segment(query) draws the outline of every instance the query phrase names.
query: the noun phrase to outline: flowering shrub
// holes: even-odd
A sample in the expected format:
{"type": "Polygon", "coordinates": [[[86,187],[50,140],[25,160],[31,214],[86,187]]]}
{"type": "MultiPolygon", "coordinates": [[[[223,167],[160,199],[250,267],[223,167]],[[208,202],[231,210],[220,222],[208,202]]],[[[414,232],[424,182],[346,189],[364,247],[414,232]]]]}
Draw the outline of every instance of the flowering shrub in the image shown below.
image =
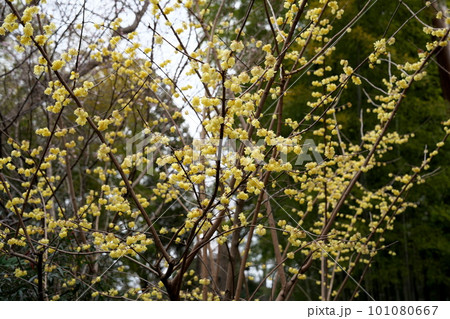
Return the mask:
{"type": "MultiPolygon", "coordinates": [[[[330,62],[338,45],[375,3],[369,0],[355,16],[348,16],[339,1],[285,0],[281,7],[276,1],[250,1],[242,19],[233,19],[233,12],[224,12],[225,1],[177,1],[160,2],[152,0],[126,5],[118,1],[105,2],[105,8],[89,8],[87,3],[63,3],[60,7],[42,2],[4,1],[7,13],[3,19],[0,32],[28,67],[12,66],[4,78],[15,76],[17,86],[10,83],[2,116],[0,166],[0,248],[4,279],[14,286],[32,287],[24,299],[109,299],[170,300],[291,299],[294,289],[313,279],[320,287],[317,299],[339,299],[348,281],[356,282],[352,297],[358,296],[365,270],[354,279],[355,269],[369,267],[379,251],[390,249],[384,243],[384,233],[392,230],[396,216],[417,205],[403,198],[411,187],[424,181],[423,175],[448,138],[450,120],[443,118],[441,141],[425,153],[423,162],[404,175],[391,175],[388,183],[374,190],[360,183],[361,176],[386,164],[383,157],[399,144],[409,143],[414,133],[399,134],[391,125],[411,86],[427,76],[427,67],[436,52],[447,46],[449,28],[424,27],[424,32],[433,36],[412,61],[393,60],[390,52],[403,49],[396,46],[397,29],[375,40],[372,52],[354,66],[343,58],[337,66],[330,62]],[[345,103],[340,97],[351,86],[376,85],[359,73],[366,68],[386,71],[379,94],[370,96],[364,110],[372,120],[354,119],[365,125],[358,142],[349,140],[337,114],[345,103]],[[313,88],[308,103],[299,106],[298,118],[286,117],[287,100],[296,98],[295,83],[305,75],[313,88]],[[258,18],[257,13],[263,11],[266,30],[259,35],[247,33],[247,24],[258,18]],[[336,21],[344,21],[344,27],[335,30],[336,21]]],[[[437,10],[434,15],[449,24],[446,12],[437,10]]],[[[422,10],[436,10],[429,2],[422,10]]],[[[412,11],[410,20],[421,18],[412,11]]]]}

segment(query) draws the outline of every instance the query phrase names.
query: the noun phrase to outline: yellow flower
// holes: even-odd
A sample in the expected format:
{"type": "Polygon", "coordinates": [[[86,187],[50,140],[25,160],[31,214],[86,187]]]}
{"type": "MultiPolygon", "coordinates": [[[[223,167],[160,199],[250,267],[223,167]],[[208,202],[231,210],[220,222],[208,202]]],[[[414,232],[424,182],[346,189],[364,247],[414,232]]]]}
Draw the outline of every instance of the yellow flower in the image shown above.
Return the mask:
{"type": "Polygon", "coordinates": [[[107,129],[109,124],[110,124],[110,121],[107,119],[103,120],[100,120],[98,123],[98,129],[101,131],[103,131],[107,129]]]}
{"type": "Polygon", "coordinates": [[[51,135],[51,132],[47,129],[49,128],[40,128],[42,129],[38,129],[34,132],[38,135],[42,135],[41,136],[47,137],[51,135]]]}
{"type": "Polygon", "coordinates": [[[30,6],[25,9],[22,15],[22,16],[21,20],[25,23],[31,21],[32,17],[39,12],[39,8],[35,6],[30,6]]]}
{"type": "Polygon", "coordinates": [[[65,64],[65,61],[61,60],[57,60],[52,63],[52,70],[56,71],[61,69],[65,64]]]}
{"type": "Polygon", "coordinates": [[[86,97],[88,95],[88,91],[84,88],[76,88],[75,90],[74,88],[74,92],[73,90],[75,96],[80,97],[86,97]]]}
{"type": "Polygon", "coordinates": [[[21,270],[20,268],[16,268],[14,272],[16,277],[20,277],[25,276],[27,275],[27,271],[25,270],[21,270]]]}
{"type": "Polygon", "coordinates": [[[76,123],[80,125],[85,125],[87,121],[88,113],[81,108],[77,108],[74,112],[75,115],[77,115],[76,123]]]}
{"type": "Polygon", "coordinates": [[[163,38],[160,36],[156,36],[155,39],[155,43],[160,44],[164,43],[163,42],[163,38]]]}
{"type": "Polygon", "coordinates": [[[266,234],[266,230],[263,225],[260,224],[256,227],[255,232],[256,234],[260,236],[264,236],[266,234]]]}
{"type": "Polygon", "coordinates": [[[25,37],[26,36],[31,37],[33,34],[33,29],[32,25],[28,22],[27,22],[24,27],[23,29],[25,37]]]}
{"type": "Polygon", "coordinates": [[[240,192],[237,196],[237,198],[243,200],[247,200],[249,196],[244,192],[240,192]]]}

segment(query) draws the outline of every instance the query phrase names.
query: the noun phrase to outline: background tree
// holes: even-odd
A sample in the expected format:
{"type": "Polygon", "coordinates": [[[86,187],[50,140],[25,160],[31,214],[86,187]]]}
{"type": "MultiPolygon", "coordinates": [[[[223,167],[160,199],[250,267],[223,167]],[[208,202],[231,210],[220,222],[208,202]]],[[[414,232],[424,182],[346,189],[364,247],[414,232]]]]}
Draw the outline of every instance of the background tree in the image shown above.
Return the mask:
{"type": "MultiPolygon", "coordinates": [[[[362,292],[363,298],[390,298],[380,291],[398,291],[373,280],[371,266],[391,275],[399,269],[385,266],[388,255],[394,261],[395,237],[389,237],[401,217],[405,231],[425,231],[408,225],[410,214],[421,211],[427,191],[411,188],[429,177],[446,179],[434,169],[450,130],[447,110],[429,107],[429,94],[436,98],[441,92],[433,62],[447,46],[448,27],[431,27],[431,18],[446,19],[446,12],[436,12],[435,2],[410,7],[402,2],[382,6],[373,1],[339,3],[335,1],[250,1],[246,3],[191,1],[109,1],[100,9],[83,4],[62,3],[58,6],[17,1],[3,3],[2,45],[19,53],[5,55],[2,97],[9,102],[2,113],[0,174],[1,210],[0,246],[3,277],[1,292],[13,299],[121,299],[222,300],[353,299],[362,292]],[[412,104],[419,114],[411,113],[412,104]]],[[[398,294],[399,298],[422,298],[420,292],[412,296],[398,294]]]]}
{"type": "MultiPolygon", "coordinates": [[[[410,209],[396,221],[396,231],[388,234],[386,240],[397,255],[398,262],[389,262],[392,256],[381,254],[372,265],[366,283],[378,297],[377,299],[413,300],[446,299],[447,281],[445,268],[436,268],[438,264],[447,265],[449,256],[447,231],[446,214],[448,210],[447,190],[449,182],[447,160],[448,154],[444,149],[441,159],[437,159],[431,166],[426,183],[411,190],[407,197],[417,204],[418,208],[410,209]],[[430,249],[429,242],[440,243],[430,249]],[[424,236],[431,236],[424,240],[424,236]]],[[[440,89],[440,74],[448,74],[448,68],[438,61],[443,48],[436,56],[427,69],[428,78],[412,87],[406,100],[402,102],[404,107],[398,112],[393,129],[399,132],[415,132],[414,142],[396,146],[391,154],[385,158],[387,165],[372,171],[360,178],[365,187],[374,188],[389,182],[390,175],[400,175],[423,160],[423,145],[434,145],[442,131],[439,125],[442,117],[448,115],[448,104],[443,98],[445,92],[440,89]]],[[[431,40],[431,36],[423,33],[424,22],[431,23],[436,12],[435,8],[424,8],[421,1],[407,3],[376,3],[367,14],[337,46],[336,53],[330,62],[337,66],[340,60],[346,58],[351,65],[356,65],[371,52],[374,41],[378,38],[395,32],[407,20],[409,28],[400,30],[396,36],[396,42],[402,51],[392,50],[390,57],[393,60],[406,57],[412,61],[420,50],[421,44],[431,40]],[[411,13],[420,11],[420,21],[411,19],[411,13]],[[380,15],[393,18],[380,20],[380,15]]],[[[366,68],[359,69],[358,73],[366,79],[362,85],[355,85],[342,94],[341,100],[350,102],[336,114],[346,129],[343,133],[345,137],[359,143],[365,126],[373,121],[366,111],[383,85],[384,70],[366,68]],[[359,121],[354,118],[364,118],[364,125],[359,121]]],[[[296,114],[294,110],[300,103],[293,93],[292,100],[286,108],[286,113],[296,114]]],[[[348,3],[346,12],[353,10],[354,15],[362,6],[358,2],[348,3]]],[[[299,86],[294,91],[303,91],[308,82],[307,78],[299,80],[299,86]]]]}

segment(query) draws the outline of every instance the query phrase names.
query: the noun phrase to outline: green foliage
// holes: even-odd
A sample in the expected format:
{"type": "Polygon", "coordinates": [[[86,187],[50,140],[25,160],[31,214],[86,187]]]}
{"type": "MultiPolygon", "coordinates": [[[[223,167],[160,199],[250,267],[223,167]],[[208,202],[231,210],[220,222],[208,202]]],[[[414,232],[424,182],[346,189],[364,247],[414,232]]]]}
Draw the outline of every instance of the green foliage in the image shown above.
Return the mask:
{"type": "MultiPolygon", "coordinates": [[[[448,232],[450,169],[448,162],[450,151],[446,146],[441,152],[442,157],[433,161],[430,169],[431,173],[425,183],[414,188],[408,192],[407,198],[417,204],[417,208],[410,208],[397,219],[394,232],[387,234],[385,244],[398,254],[394,258],[387,253],[381,254],[371,268],[363,286],[375,287],[373,297],[378,300],[439,300],[448,298],[449,280],[450,249],[448,232]]],[[[383,159],[386,164],[371,171],[361,177],[361,183],[366,187],[374,189],[389,182],[391,176],[400,176],[421,163],[425,155],[423,145],[434,146],[444,134],[441,124],[442,118],[447,118],[450,112],[449,104],[442,98],[437,63],[431,63],[427,68],[427,77],[414,85],[408,92],[408,96],[403,102],[390,130],[402,133],[413,132],[414,136],[411,143],[395,146],[394,150],[383,159]]],[[[339,69],[339,61],[344,58],[354,67],[370,54],[374,42],[386,35],[388,37],[395,32],[396,43],[390,57],[393,62],[400,60],[412,60],[430,38],[421,32],[423,25],[415,19],[411,19],[411,13],[402,5],[393,1],[378,1],[368,12],[336,46],[336,53],[329,58],[335,69],[339,69]],[[408,27],[399,29],[405,21],[408,27]]],[[[365,80],[361,86],[351,85],[340,97],[338,105],[345,105],[336,117],[345,129],[342,133],[344,137],[356,142],[360,140],[361,123],[357,119],[364,115],[364,130],[371,125],[372,114],[365,112],[372,108],[368,100],[369,95],[373,101],[375,95],[380,94],[375,87],[384,88],[382,80],[386,75],[386,68],[396,69],[384,61],[373,70],[364,65],[357,73],[370,80],[372,86],[365,80]]],[[[304,107],[311,89],[308,85],[310,78],[305,76],[299,79],[293,92],[287,99],[286,112],[297,121],[309,110],[304,107]]],[[[361,3],[357,1],[349,1],[346,9],[353,17],[360,9],[361,3]]],[[[431,9],[425,9],[418,15],[424,21],[430,24],[433,14],[431,9]]],[[[423,8],[423,1],[409,1],[408,6],[415,12],[423,8]]],[[[338,31],[347,21],[339,21],[334,28],[338,31]]],[[[369,298],[365,294],[359,293],[363,299],[369,298]]]]}

